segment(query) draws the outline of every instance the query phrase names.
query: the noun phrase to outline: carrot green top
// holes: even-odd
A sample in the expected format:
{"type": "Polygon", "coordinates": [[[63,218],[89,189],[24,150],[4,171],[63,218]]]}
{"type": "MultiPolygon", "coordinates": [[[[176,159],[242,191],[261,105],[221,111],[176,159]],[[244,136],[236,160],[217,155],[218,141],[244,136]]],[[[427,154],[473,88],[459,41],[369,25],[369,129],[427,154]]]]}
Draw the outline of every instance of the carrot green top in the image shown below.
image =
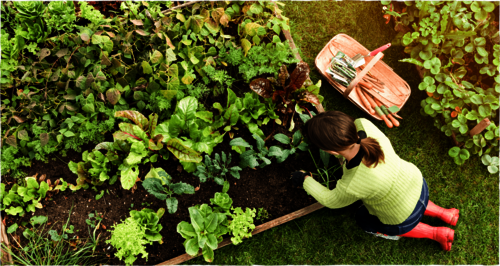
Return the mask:
{"type": "Polygon", "coordinates": [[[415,165],[400,158],[395,152],[388,138],[372,123],[368,119],[361,118],[355,120],[355,124],[358,131],[365,131],[367,137],[372,137],[378,141],[384,153],[385,157],[384,162],[380,162],[375,168],[368,168],[362,163],[357,166],[350,169],[343,165],[343,176],[337,183],[336,188],[331,191],[316,181],[312,178],[306,178],[303,185],[305,190],[324,206],[331,208],[340,208],[349,205],[358,200],[362,200],[370,214],[377,216],[383,224],[400,224],[408,218],[414,209],[420,197],[423,182],[423,178],[421,172],[415,165]]]}

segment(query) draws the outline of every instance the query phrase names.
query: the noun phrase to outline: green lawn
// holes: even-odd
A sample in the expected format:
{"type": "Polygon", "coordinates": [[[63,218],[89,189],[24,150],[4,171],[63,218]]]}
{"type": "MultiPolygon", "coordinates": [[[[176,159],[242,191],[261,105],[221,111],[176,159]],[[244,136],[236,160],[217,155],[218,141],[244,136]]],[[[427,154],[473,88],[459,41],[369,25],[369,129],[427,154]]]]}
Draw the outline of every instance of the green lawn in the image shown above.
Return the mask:
{"type": "MultiPolygon", "coordinates": [[[[443,252],[438,243],[432,240],[404,238],[398,241],[380,239],[365,233],[356,225],[352,211],[333,211],[325,208],[257,235],[236,246],[231,245],[215,251],[214,264],[271,264],[275,265],[294,264],[493,264],[499,264],[499,241],[498,234],[499,196],[498,175],[490,175],[475,154],[465,165],[457,166],[447,154],[452,145],[450,139],[433,126],[433,120],[420,114],[420,101],[426,97],[425,93],[418,90],[419,78],[413,65],[397,61],[405,56],[402,47],[394,46],[385,51],[384,61],[400,76],[409,83],[412,89],[412,95],[400,113],[403,119],[399,128],[388,129],[384,123],[370,118],[323,80],[320,93],[325,97],[324,106],[326,110],[340,110],[356,118],[362,117],[369,118],[388,136],[400,157],[418,166],[429,184],[431,201],[446,208],[454,207],[460,209],[460,218],[455,230],[455,240],[451,252],[443,252]]],[[[337,34],[342,33],[349,35],[371,50],[391,41],[396,33],[382,17],[380,2],[325,1],[321,2],[285,2],[284,15],[290,18],[292,35],[296,44],[301,50],[302,58],[312,67],[311,78],[315,82],[321,78],[314,66],[314,58],[328,41],[337,34]]],[[[440,220],[424,217],[423,222],[436,226],[446,226],[440,220]]],[[[201,256],[184,264],[207,264],[201,256]]]]}

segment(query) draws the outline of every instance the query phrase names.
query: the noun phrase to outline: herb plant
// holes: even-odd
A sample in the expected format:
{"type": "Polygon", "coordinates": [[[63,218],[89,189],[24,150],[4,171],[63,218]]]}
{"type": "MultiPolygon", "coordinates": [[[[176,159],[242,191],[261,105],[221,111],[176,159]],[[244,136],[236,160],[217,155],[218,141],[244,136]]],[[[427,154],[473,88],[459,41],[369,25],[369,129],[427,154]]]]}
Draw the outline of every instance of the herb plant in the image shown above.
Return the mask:
{"type": "Polygon", "coordinates": [[[240,178],[239,171],[243,170],[240,167],[236,166],[229,168],[229,164],[231,163],[231,152],[228,156],[222,151],[221,153],[222,157],[216,153],[213,160],[207,155],[205,155],[205,163],[197,166],[197,171],[193,174],[199,177],[202,183],[209,179],[213,178],[216,183],[220,185],[224,185],[226,173],[230,173],[234,177],[238,179],[240,178]]]}
{"type": "Polygon", "coordinates": [[[172,177],[161,168],[152,168],[146,176],[145,180],[142,182],[142,186],[151,194],[161,200],[166,200],[167,209],[169,213],[176,213],[178,205],[178,201],[174,196],[173,198],[174,193],[179,195],[186,194],[194,194],[195,192],[194,188],[192,185],[181,182],[175,183],[172,182],[172,177]]]}

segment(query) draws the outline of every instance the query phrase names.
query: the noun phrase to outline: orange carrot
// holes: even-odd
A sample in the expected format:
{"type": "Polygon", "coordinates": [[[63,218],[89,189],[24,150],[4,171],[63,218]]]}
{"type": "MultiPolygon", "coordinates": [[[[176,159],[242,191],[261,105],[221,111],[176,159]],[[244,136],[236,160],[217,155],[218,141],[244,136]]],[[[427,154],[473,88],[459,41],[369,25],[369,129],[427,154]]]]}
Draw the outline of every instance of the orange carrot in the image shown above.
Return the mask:
{"type": "Polygon", "coordinates": [[[358,86],[356,86],[356,91],[363,104],[370,113],[370,114],[374,115],[375,113],[375,112],[372,108],[369,102],[366,98],[362,91],[362,89],[358,86]]]}
{"type": "MultiPolygon", "coordinates": [[[[375,102],[378,101],[376,98],[372,98],[371,101],[372,105],[376,106],[374,107],[376,111],[384,121],[389,128],[392,128],[393,126],[392,122],[388,120],[388,118],[386,116],[375,102]]],[[[370,96],[368,100],[370,101],[370,96]]]]}

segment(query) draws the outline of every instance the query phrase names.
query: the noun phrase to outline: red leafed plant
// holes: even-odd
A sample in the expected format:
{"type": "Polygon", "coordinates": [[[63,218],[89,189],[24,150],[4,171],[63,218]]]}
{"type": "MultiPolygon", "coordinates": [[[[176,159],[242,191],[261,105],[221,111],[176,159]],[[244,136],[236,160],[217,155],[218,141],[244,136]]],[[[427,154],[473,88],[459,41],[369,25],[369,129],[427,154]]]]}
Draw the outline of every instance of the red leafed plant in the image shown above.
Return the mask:
{"type": "Polygon", "coordinates": [[[317,105],[320,104],[323,97],[319,95],[319,82],[316,86],[310,81],[309,76],[310,69],[307,63],[300,61],[290,76],[286,66],[282,65],[279,72],[278,79],[272,78],[258,78],[253,80],[250,84],[250,88],[259,95],[265,98],[272,98],[272,100],[276,105],[277,110],[286,115],[282,125],[286,126],[289,114],[293,114],[296,110],[295,105],[300,103],[307,102],[317,105]]]}

